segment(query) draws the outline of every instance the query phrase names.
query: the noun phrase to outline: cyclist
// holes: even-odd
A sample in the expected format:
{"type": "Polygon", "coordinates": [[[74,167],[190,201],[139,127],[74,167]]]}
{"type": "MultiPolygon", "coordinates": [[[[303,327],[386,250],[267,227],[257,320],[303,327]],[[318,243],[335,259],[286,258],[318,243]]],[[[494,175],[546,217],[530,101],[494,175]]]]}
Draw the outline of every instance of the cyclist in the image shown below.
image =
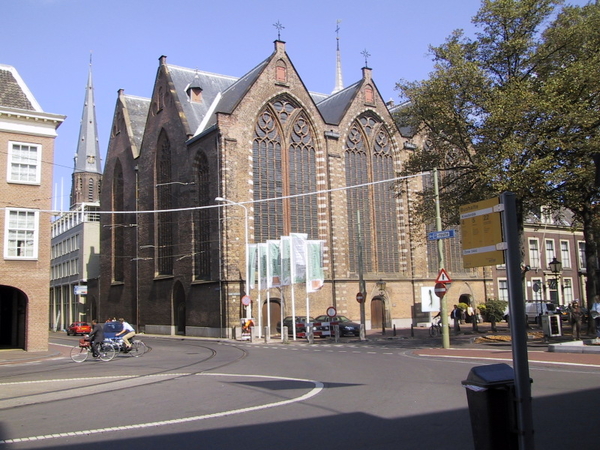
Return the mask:
{"type": "Polygon", "coordinates": [[[97,358],[99,355],[99,351],[98,347],[104,340],[104,333],[102,325],[98,324],[97,320],[93,318],[92,322],[92,330],[88,338],[91,342],[92,350],[93,357],[97,358]]]}
{"type": "Polygon", "coordinates": [[[119,322],[123,325],[123,330],[118,333],[114,336],[118,336],[123,335],[123,340],[125,344],[126,347],[125,352],[128,352],[131,348],[131,344],[128,339],[135,337],[135,331],[133,327],[127,322],[122,318],[119,318],[119,322]]]}

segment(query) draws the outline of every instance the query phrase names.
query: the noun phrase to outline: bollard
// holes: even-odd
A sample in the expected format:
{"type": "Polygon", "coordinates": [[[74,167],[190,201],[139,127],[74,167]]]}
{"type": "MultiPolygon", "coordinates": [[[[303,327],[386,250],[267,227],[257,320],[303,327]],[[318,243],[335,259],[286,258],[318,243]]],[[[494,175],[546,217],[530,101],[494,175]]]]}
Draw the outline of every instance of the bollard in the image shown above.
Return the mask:
{"type": "Polygon", "coordinates": [[[361,323],[360,326],[360,340],[362,341],[366,340],[365,329],[365,325],[361,323]]]}
{"type": "Polygon", "coordinates": [[[411,324],[411,337],[415,338],[414,337],[414,326],[415,325],[411,324]]]}
{"type": "Polygon", "coordinates": [[[314,342],[314,336],[313,327],[311,326],[307,326],[306,331],[307,339],[309,344],[313,344],[314,342]]]}
{"type": "Polygon", "coordinates": [[[396,330],[396,326],[394,323],[393,328],[393,336],[396,336],[397,334],[396,330]]]}
{"type": "Polygon", "coordinates": [[[264,341],[265,343],[269,343],[271,339],[270,331],[270,327],[269,326],[265,326],[264,329],[264,341]]]}
{"type": "Polygon", "coordinates": [[[250,327],[250,339],[249,339],[252,344],[254,342],[255,334],[254,328],[256,327],[250,327]]]}
{"type": "Polygon", "coordinates": [[[288,327],[287,326],[283,326],[282,329],[281,334],[282,332],[281,338],[283,343],[288,343],[289,341],[288,331],[288,327]]]}
{"type": "Polygon", "coordinates": [[[340,338],[340,334],[339,325],[334,325],[334,334],[335,342],[338,343],[340,338]]]}

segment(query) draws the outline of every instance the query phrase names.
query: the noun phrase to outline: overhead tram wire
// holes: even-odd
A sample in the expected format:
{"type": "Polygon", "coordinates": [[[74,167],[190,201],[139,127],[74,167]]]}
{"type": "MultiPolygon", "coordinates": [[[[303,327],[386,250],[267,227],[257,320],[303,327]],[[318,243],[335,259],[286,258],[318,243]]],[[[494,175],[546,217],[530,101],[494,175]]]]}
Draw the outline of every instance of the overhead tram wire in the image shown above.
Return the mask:
{"type": "MultiPolygon", "coordinates": [[[[354,189],[374,185],[393,182],[413,178],[430,174],[430,172],[426,171],[417,174],[364,183],[356,185],[342,187],[297,194],[266,199],[255,200],[247,202],[237,202],[241,205],[260,203],[307,196],[324,194],[333,192],[354,189]]],[[[137,214],[164,213],[190,211],[214,208],[223,208],[222,204],[211,205],[171,209],[155,210],[121,211],[116,210],[102,211],[94,211],[94,214],[137,214]]],[[[36,210],[43,213],[49,213],[55,215],[62,215],[71,213],[75,214],[79,211],[36,210]]],[[[0,207],[0,210],[5,210],[7,207],[0,207]]]]}

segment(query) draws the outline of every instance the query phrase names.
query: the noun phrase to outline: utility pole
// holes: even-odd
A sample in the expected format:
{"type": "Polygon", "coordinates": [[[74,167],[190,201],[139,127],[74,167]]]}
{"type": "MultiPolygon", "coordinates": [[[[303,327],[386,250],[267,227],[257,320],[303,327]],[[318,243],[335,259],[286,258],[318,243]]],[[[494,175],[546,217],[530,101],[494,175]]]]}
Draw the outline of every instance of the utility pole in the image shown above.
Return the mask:
{"type": "MultiPolygon", "coordinates": [[[[442,340],[443,348],[448,349],[450,346],[449,335],[448,318],[447,305],[446,300],[443,295],[440,299],[440,311],[442,326],[442,340]]],[[[440,207],[439,187],[438,180],[438,168],[433,168],[434,186],[435,205],[436,215],[436,231],[442,232],[442,225],[440,207]]],[[[437,239],[438,252],[439,270],[444,269],[445,264],[443,243],[441,239],[437,239]]]]}

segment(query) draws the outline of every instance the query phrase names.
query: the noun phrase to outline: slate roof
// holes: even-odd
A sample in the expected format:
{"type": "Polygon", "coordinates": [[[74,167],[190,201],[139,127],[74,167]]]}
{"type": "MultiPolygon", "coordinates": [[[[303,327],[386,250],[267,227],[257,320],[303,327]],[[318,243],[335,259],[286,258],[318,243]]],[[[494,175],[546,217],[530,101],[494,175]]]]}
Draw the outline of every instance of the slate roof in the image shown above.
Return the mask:
{"type": "Polygon", "coordinates": [[[34,111],[41,111],[39,106],[18,74],[18,73],[14,67],[5,65],[0,65],[0,106],[8,107],[18,109],[34,111]]]}
{"type": "Polygon", "coordinates": [[[122,99],[125,104],[129,118],[129,122],[131,127],[129,131],[130,137],[136,147],[138,152],[141,147],[142,140],[146,122],[150,105],[150,99],[146,98],[128,95],[123,95],[122,99]]]}
{"type": "Polygon", "coordinates": [[[321,102],[317,103],[317,107],[321,113],[324,120],[327,124],[339,125],[339,124],[351,103],[355,97],[362,84],[362,80],[361,80],[336,93],[329,96],[321,102]]]}
{"type": "Polygon", "coordinates": [[[207,113],[208,113],[213,102],[218,95],[223,92],[234,83],[238,80],[234,77],[216,74],[167,64],[167,67],[186,118],[190,127],[191,134],[194,134],[207,113]],[[202,88],[202,101],[197,103],[190,102],[186,91],[191,83],[202,88]]]}

